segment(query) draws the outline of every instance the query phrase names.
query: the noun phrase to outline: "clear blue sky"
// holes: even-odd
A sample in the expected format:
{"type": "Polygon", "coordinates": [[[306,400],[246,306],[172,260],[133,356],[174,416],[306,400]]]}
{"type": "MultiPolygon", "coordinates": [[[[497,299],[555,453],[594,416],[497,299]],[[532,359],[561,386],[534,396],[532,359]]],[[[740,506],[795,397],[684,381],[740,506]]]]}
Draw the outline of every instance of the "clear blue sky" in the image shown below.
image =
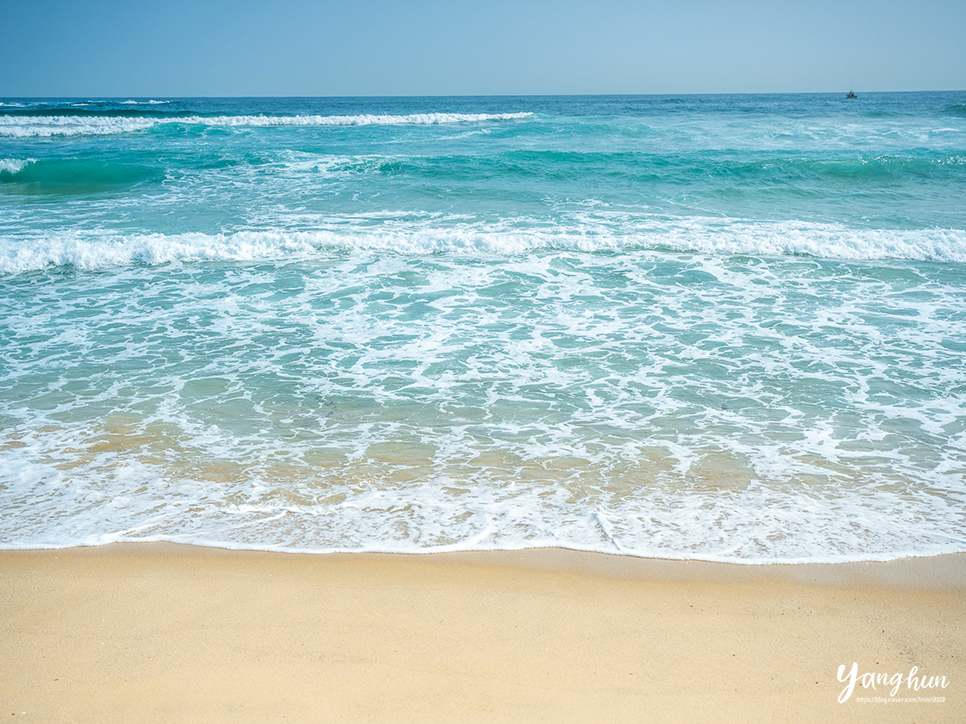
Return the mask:
{"type": "Polygon", "coordinates": [[[793,2],[754,0],[681,0],[660,2],[617,0],[355,0],[351,1],[265,0],[0,0],[0,96],[38,96],[425,95],[630,93],[779,92],[966,89],[966,0],[804,0],[793,2]]]}

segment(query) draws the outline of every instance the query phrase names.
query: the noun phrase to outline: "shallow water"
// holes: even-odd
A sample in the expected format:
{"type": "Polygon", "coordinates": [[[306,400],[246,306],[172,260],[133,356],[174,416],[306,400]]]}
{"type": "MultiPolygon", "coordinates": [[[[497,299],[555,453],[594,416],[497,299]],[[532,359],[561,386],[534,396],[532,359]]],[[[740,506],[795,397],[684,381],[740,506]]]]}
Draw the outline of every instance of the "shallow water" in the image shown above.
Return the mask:
{"type": "Polygon", "coordinates": [[[966,94],[871,94],[851,103],[833,96],[745,96],[429,99],[255,99],[106,102],[6,100],[0,110],[0,330],[0,546],[37,547],[147,538],[258,548],[417,551],[550,545],[642,555],[742,561],[857,560],[966,550],[966,94]]]}

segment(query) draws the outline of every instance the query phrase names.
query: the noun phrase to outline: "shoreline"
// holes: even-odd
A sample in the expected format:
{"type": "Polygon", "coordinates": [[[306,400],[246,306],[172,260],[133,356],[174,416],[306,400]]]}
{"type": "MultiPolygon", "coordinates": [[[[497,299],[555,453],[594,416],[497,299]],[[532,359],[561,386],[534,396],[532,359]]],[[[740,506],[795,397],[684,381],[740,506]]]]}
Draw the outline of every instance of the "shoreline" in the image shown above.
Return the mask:
{"type": "Polygon", "coordinates": [[[159,541],[125,541],[51,548],[0,548],[0,573],[6,556],[87,555],[132,555],[150,554],[215,556],[226,555],[263,555],[289,557],[335,559],[343,558],[430,559],[438,563],[482,564],[552,571],[567,571],[614,578],[664,578],[675,580],[687,578],[744,581],[783,579],[833,586],[875,585],[928,590],[966,590],[966,551],[907,555],[882,560],[878,559],[810,562],[715,560],[696,558],[668,558],[550,546],[538,546],[530,548],[427,551],[375,551],[367,550],[311,551],[232,547],[216,544],[198,544],[163,540],[159,541]]]}
{"type": "Polygon", "coordinates": [[[172,543],[117,543],[94,547],[0,552],[0,703],[0,716],[46,722],[277,721],[696,721],[957,721],[966,709],[966,553],[862,563],[739,564],[650,559],[558,549],[407,554],[359,553],[313,554],[231,550],[172,543]],[[863,689],[861,675],[868,673],[905,677],[890,700],[891,685],[863,689]],[[860,680],[844,704],[838,669],[855,663],[860,680]],[[908,678],[944,677],[946,688],[913,689],[908,678]]]}

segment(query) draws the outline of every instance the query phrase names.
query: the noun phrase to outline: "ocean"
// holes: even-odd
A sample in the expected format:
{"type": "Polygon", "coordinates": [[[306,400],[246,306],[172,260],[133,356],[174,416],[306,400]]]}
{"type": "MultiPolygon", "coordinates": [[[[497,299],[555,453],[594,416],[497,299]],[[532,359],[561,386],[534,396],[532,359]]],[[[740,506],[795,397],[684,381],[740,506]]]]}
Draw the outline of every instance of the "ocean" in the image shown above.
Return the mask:
{"type": "Polygon", "coordinates": [[[552,546],[630,555],[749,563],[870,560],[966,551],[966,92],[779,95],[410,98],[0,99],[0,548],[48,548],[150,539],[265,550],[430,552],[552,546]]]}

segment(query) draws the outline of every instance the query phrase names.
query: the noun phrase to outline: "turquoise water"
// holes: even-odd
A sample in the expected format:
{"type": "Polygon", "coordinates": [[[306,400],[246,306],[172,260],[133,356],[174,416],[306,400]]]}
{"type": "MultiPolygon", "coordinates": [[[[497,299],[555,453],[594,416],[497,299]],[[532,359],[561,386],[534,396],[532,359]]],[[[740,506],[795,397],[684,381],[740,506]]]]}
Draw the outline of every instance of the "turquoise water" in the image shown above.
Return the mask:
{"type": "Polygon", "coordinates": [[[326,99],[3,99],[0,114],[0,544],[9,549],[157,539],[265,549],[426,551],[555,545],[628,554],[747,562],[874,559],[966,549],[966,93],[836,95],[326,99]]]}

